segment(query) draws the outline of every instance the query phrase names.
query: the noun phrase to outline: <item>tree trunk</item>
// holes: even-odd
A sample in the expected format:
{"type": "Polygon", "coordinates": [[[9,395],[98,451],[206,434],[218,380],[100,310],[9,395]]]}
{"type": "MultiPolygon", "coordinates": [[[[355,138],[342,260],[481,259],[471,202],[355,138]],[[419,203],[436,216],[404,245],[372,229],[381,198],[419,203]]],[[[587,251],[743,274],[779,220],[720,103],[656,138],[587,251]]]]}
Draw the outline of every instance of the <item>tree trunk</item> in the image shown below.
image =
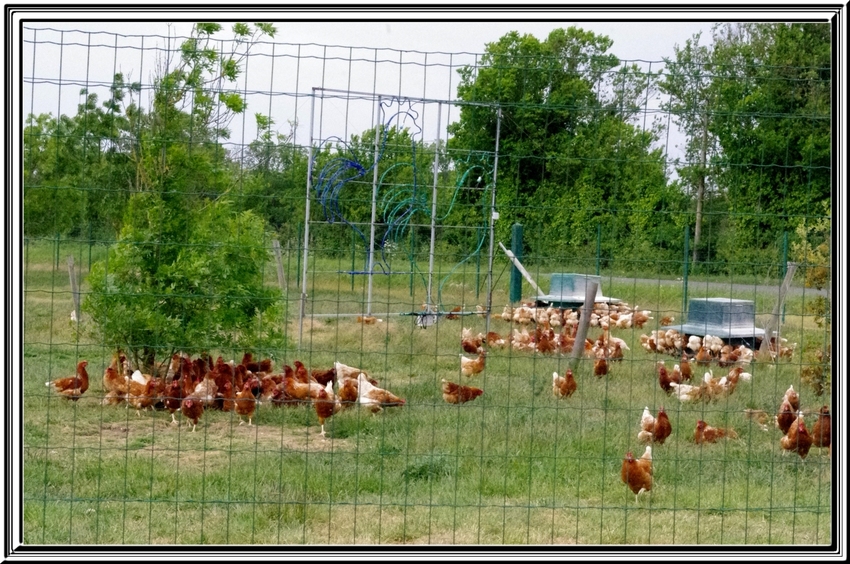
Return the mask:
{"type": "Polygon", "coordinates": [[[702,212],[705,189],[706,175],[707,138],[708,120],[707,115],[704,121],[702,135],[702,143],[700,153],[700,167],[697,182],[697,194],[694,237],[692,263],[696,265],[698,257],[698,248],[701,232],[702,212]]]}

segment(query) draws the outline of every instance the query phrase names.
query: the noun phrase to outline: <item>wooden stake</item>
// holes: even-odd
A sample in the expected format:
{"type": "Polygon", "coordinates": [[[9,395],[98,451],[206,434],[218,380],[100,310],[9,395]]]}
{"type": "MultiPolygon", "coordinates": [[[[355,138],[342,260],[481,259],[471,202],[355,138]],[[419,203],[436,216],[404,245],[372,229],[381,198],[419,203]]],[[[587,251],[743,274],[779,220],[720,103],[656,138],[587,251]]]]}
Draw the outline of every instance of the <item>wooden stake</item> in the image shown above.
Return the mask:
{"type": "Polygon", "coordinates": [[[579,323],[575,340],[573,346],[571,357],[568,364],[571,369],[575,368],[578,362],[584,354],[584,346],[591,316],[593,312],[598,285],[597,280],[588,279],[586,287],[586,292],[584,304],[580,310],[579,323]]]}

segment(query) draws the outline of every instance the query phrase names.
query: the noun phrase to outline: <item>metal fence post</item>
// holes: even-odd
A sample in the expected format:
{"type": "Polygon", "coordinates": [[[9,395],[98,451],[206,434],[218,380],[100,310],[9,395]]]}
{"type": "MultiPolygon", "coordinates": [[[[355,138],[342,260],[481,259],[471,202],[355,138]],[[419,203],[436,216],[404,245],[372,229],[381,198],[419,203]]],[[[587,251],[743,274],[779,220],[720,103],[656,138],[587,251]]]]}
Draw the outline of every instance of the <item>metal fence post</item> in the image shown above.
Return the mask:
{"type": "Polygon", "coordinates": [[[599,276],[601,267],[601,224],[597,224],[597,229],[596,252],[596,275],[599,276]]]}
{"type": "MultiPolygon", "coordinates": [[[[521,301],[522,297],[522,275],[514,264],[511,269],[510,286],[510,298],[511,303],[515,303],[521,301]]],[[[512,227],[511,250],[518,261],[522,262],[523,258],[523,228],[521,224],[515,223],[512,227]]]]}
{"type": "MultiPolygon", "coordinates": [[[[783,234],[783,249],[781,262],[780,266],[781,278],[785,278],[787,272],[788,266],[788,233],[786,230],[783,234]]],[[[783,303],[782,305],[781,322],[784,323],[785,321],[785,304],[783,303]]]]}
{"type": "Polygon", "coordinates": [[[685,224],[684,231],[684,244],[683,267],[683,295],[682,314],[685,315],[687,311],[688,297],[688,286],[689,260],[689,227],[685,224]]]}

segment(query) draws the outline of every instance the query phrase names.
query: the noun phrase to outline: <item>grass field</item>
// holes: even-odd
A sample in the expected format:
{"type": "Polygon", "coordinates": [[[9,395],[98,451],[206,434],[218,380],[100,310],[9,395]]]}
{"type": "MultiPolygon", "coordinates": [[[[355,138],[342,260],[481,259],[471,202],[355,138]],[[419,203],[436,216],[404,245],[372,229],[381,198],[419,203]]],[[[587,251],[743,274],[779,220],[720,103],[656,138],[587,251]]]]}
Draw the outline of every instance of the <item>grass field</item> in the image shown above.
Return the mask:
{"type": "MultiPolygon", "coordinates": [[[[372,310],[384,322],[365,326],[337,313],[362,312],[364,281],[335,273],[346,268],[327,260],[311,268],[308,312],[330,316],[305,319],[299,351],[298,291],[290,280],[289,348],[270,352],[277,369],[300,358],[309,368],[326,368],[336,360],[361,368],[408,403],[375,415],[360,409],[345,410],[326,422],[327,439],[322,439],[314,409],[259,406],[252,427],[239,426],[235,414],[207,410],[197,429],[172,425],[168,411],[144,412],[102,404],[102,375],[112,351],[78,337],[69,318],[72,303],[65,256],[72,253],[85,270],[89,248],[31,243],[24,253],[24,379],[23,524],[25,544],[281,544],[688,545],[823,545],[832,542],[832,466],[826,453],[814,447],[806,460],[780,451],[778,429],[762,430],[742,414],[746,407],[774,412],[789,384],[800,390],[802,409],[815,410],[830,399],[817,396],[799,380],[804,343],[823,340],[822,330],[804,312],[805,295],[788,298],[782,335],[799,345],[790,361],[751,364],[752,382],[741,382],[732,395],[712,404],[683,404],[660,389],[654,367],[657,360],[677,361],[647,353],[639,344],[640,335],[650,333],[664,314],[681,318],[682,288],[641,282],[603,284],[605,293],[654,312],[646,327],[611,331],[631,346],[607,377],[595,378],[589,360],[577,367],[578,391],[569,399],[556,400],[551,391],[552,372],[566,369],[567,357],[490,349],[484,373],[470,378],[459,375],[460,328],[484,331],[486,320],[474,314],[419,330],[412,317],[397,314],[417,310],[425,299],[420,282],[411,296],[408,276],[376,277],[372,310]],[[673,434],[664,445],[653,447],[654,486],[639,502],[620,480],[620,467],[626,451],[644,452],[636,437],[644,405],[654,412],[663,404],[672,420],[673,434]],[[48,392],[44,381],[71,374],[78,359],[88,359],[92,386],[79,403],[68,402],[48,392]],[[441,378],[484,388],[483,396],[465,405],[447,405],[440,395],[441,378]],[[737,430],[739,439],[696,446],[692,437],[697,419],[737,430]]],[[[444,303],[484,304],[486,296],[472,271],[457,274],[441,289],[444,303]]],[[[757,326],[762,326],[777,297],[750,292],[729,297],[756,300],[757,326]]],[[[493,291],[494,314],[507,303],[507,280],[503,277],[493,291]]],[[[513,326],[494,316],[489,329],[507,335],[513,326]]],[[[690,298],[717,296],[693,285],[690,298]]],[[[216,351],[238,361],[242,351],[216,351]]],[[[274,266],[270,266],[268,284],[277,285],[274,266]]],[[[294,257],[286,262],[287,272],[296,272],[294,257]]]]}

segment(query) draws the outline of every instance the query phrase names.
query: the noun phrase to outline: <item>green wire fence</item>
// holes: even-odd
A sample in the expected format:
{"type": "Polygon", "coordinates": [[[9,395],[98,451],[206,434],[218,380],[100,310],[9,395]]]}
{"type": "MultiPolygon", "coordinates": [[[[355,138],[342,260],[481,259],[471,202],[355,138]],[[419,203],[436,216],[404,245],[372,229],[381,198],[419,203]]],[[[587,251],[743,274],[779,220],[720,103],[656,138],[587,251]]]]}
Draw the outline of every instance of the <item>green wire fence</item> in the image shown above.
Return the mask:
{"type": "Polygon", "coordinates": [[[833,480],[837,475],[823,409],[840,412],[833,389],[829,29],[817,24],[747,24],[750,33],[701,51],[678,49],[675,60],[646,63],[582,51],[572,28],[538,41],[509,36],[480,53],[422,53],[285,43],[263,24],[234,31],[198,24],[190,37],[127,36],[25,25],[23,29],[23,347],[22,526],[25,545],[752,545],[827,548],[836,540],[833,480]],[[651,487],[631,487],[640,472],[626,461],[651,452],[651,487]],[[666,440],[641,421],[664,410],[672,430],[666,440]],[[557,40],[576,45],[578,59],[550,55],[557,40]],[[555,280],[578,281],[572,294],[547,295],[555,280]],[[584,302],[587,275],[599,286],[592,304],[584,302]],[[560,392],[569,368],[576,384],[573,392],[560,392]],[[699,421],[726,432],[715,442],[699,421]],[[511,247],[526,275],[499,249],[511,247]],[[769,45],[796,55],[785,62],[769,45]],[[800,405],[783,409],[794,389],[800,405]],[[790,416],[795,430],[777,428],[790,416]]]}

